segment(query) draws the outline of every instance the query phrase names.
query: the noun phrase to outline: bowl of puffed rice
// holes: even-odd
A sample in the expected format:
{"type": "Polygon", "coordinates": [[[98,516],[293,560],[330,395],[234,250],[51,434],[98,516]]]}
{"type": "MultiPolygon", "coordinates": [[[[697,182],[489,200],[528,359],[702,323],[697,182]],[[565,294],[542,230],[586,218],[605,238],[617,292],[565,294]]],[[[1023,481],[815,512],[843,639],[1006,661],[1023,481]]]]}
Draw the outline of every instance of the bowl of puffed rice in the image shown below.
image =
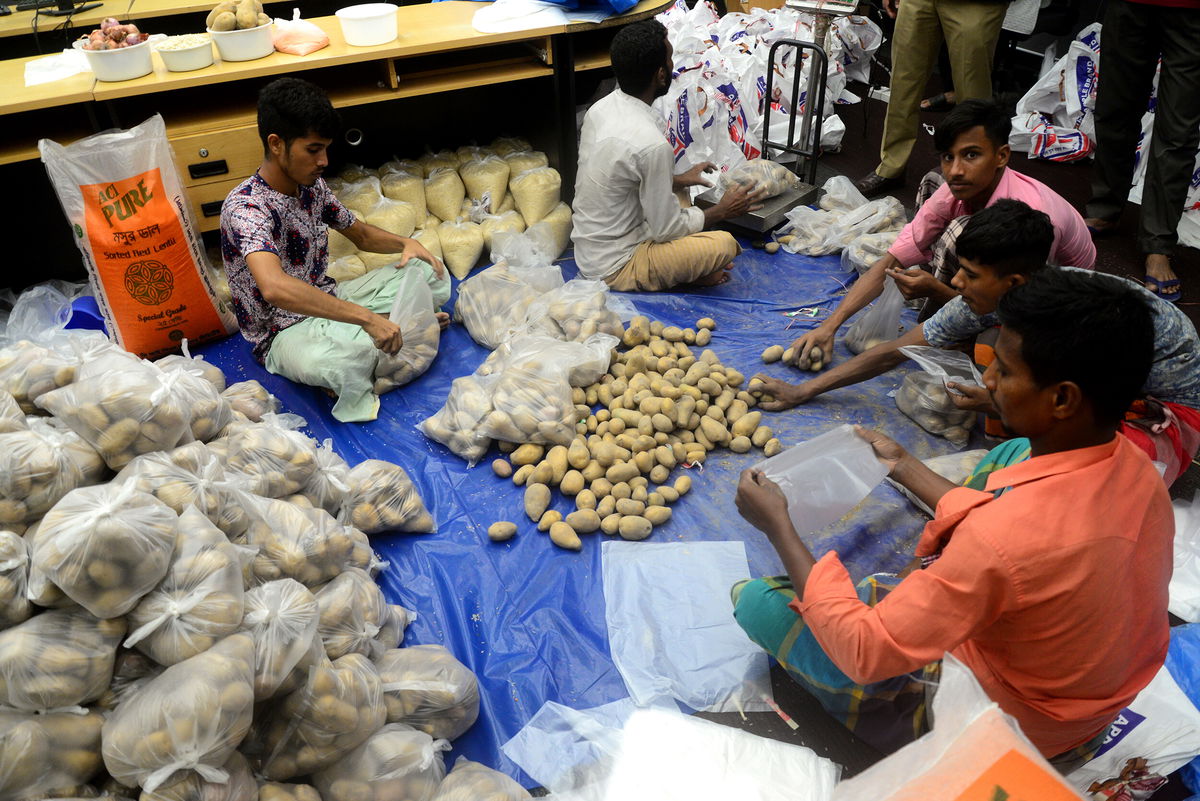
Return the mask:
{"type": "Polygon", "coordinates": [[[167,69],[173,72],[182,72],[200,69],[212,65],[214,61],[211,37],[206,34],[186,34],[169,37],[158,43],[155,47],[167,69]]]}

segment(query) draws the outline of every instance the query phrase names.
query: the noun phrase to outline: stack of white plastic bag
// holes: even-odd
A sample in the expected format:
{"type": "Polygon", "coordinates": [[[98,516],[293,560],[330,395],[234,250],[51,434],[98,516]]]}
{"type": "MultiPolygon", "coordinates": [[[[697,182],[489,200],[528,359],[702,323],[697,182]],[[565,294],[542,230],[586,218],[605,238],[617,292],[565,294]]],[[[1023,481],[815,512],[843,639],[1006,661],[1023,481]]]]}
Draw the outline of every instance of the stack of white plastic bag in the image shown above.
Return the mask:
{"type": "MultiPolygon", "coordinates": [[[[767,102],[773,103],[771,140],[781,141],[787,138],[787,114],[794,107],[799,112],[807,101],[805,89],[797,99],[791,96],[797,53],[789,47],[780,51],[771,99],[765,97],[769,47],[779,39],[813,40],[814,16],[787,8],[718,15],[712,5],[704,0],[691,9],[680,0],[657,17],[666,26],[674,52],[675,77],[667,95],[654,102],[656,108],[668,122],[668,138],[674,148],[679,169],[710,161],[730,170],[762,153],[764,111],[767,102]]],[[[848,73],[859,79],[882,40],[880,29],[864,17],[854,16],[836,19],[831,27],[822,145],[828,148],[838,148],[845,128],[833,110],[834,104],[858,102],[859,98],[845,90],[848,73]]],[[[807,87],[809,59],[802,62],[800,87],[807,87]]]]}
{"type": "Polygon", "coordinates": [[[1008,142],[1014,151],[1028,153],[1029,157],[1062,162],[1073,161],[1089,157],[1095,148],[1095,126],[1094,112],[1099,79],[1099,54],[1101,43],[1101,24],[1095,23],[1083,29],[1072,42],[1068,51],[1018,102],[1008,142]]]}
{"type": "Polygon", "coordinates": [[[872,248],[876,248],[885,240],[888,247],[907,222],[903,205],[894,198],[886,197],[868,201],[845,176],[837,176],[828,180],[824,186],[818,209],[800,205],[786,213],[787,223],[778,233],[793,237],[782,246],[790,252],[814,256],[838,253],[847,249],[860,249],[869,241],[872,248]],[[891,235],[891,241],[886,240],[887,235],[891,235]]]}

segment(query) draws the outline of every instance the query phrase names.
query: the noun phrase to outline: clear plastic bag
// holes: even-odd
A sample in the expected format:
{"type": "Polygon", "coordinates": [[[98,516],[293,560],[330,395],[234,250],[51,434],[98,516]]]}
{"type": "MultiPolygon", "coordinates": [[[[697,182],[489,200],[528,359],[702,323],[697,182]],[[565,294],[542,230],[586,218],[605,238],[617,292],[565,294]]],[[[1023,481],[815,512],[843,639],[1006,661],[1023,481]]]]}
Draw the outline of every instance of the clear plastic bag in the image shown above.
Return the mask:
{"type": "Polygon", "coordinates": [[[127,615],[131,630],[124,646],[137,648],[163,666],[173,665],[210,648],[219,640],[237,630],[242,622],[244,601],[243,568],[253,557],[253,551],[233,544],[201,512],[189,506],[179,518],[177,540],[172,562],[162,582],[139,602],[127,615]]]}
{"type": "Polygon", "coordinates": [[[28,545],[24,539],[11,531],[0,530],[0,631],[27,620],[33,613],[32,606],[26,596],[26,589],[28,581],[29,561],[28,545]]]}
{"type": "MultiPolygon", "coordinates": [[[[498,263],[466,281],[460,287],[455,309],[455,318],[464,324],[475,341],[487,348],[496,348],[525,317],[528,309],[540,296],[563,285],[561,271],[547,262],[543,268],[518,269],[510,267],[510,263],[498,263]]],[[[495,241],[498,247],[504,240],[498,236],[495,241]]]]}
{"type": "Polygon", "coordinates": [[[418,216],[416,206],[405,201],[396,200],[380,195],[373,204],[355,210],[360,211],[364,222],[398,236],[409,237],[417,226],[418,221],[424,221],[424,215],[418,216]]]}
{"type": "Polygon", "coordinates": [[[40,518],[62,498],[75,488],[98,483],[108,471],[101,457],[87,442],[56,420],[48,418],[29,418],[29,429],[0,435],[0,526],[10,526],[32,522],[40,518]]]}
{"type": "Polygon", "coordinates": [[[385,171],[381,167],[381,190],[384,196],[393,200],[407,202],[413,207],[418,228],[422,226],[428,215],[426,200],[424,179],[418,164],[412,169],[406,169],[398,165],[385,171]]]}
{"type": "Polygon", "coordinates": [[[0,705],[26,711],[61,709],[85,704],[98,698],[104,693],[111,679],[117,647],[126,630],[124,620],[99,620],[80,609],[49,610],[0,633],[0,705]]]}
{"type": "MultiPolygon", "coordinates": [[[[226,379],[221,369],[200,357],[192,357],[185,355],[172,354],[161,358],[153,362],[156,366],[165,371],[176,369],[183,370],[199,378],[203,378],[213,385],[218,394],[226,390],[226,379]]],[[[184,346],[186,352],[186,342],[184,346]]]]}
{"type": "Polygon", "coordinates": [[[417,161],[421,166],[427,179],[434,172],[440,169],[444,169],[456,172],[461,162],[457,154],[453,151],[447,149],[436,152],[428,152],[419,157],[417,161]]]}
{"type": "Polygon", "coordinates": [[[339,201],[348,209],[360,216],[364,215],[382,196],[379,179],[375,175],[370,175],[363,171],[361,175],[353,174],[352,169],[356,165],[347,165],[342,174],[344,183],[341,189],[336,194],[339,201]]]}
{"type": "Polygon", "coordinates": [[[373,459],[364,461],[351,470],[349,476],[349,490],[342,508],[340,520],[368,534],[384,531],[397,531],[405,533],[434,533],[437,526],[404,468],[389,462],[373,459]]]}
{"type": "Polygon", "coordinates": [[[898,231],[886,231],[881,233],[865,234],[857,237],[842,251],[842,268],[848,272],[854,270],[860,276],[866,273],[874,263],[886,253],[899,235],[898,231]]]}
{"type": "Polygon", "coordinates": [[[26,340],[20,340],[0,350],[0,388],[11,394],[25,414],[33,414],[42,412],[35,403],[43,394],[68,385],[75,379],[76,365],[73,360],[50,349],[26,340]]]}
{"type": "Polygon", "coordinates": [[[173,511],[159,500],[128,485],[108,485],[74,489],[46,514],[31,541],[30,598],[36,598],[48,581],[97,617],[110,618],[124,615],[165,576],[174,550],[178,518],[173,511]]]}
{"type": "Polygon", "coordinates": [[[332,439],[327,439],[316,449],[316,466],[314,472],[300,493],[311,501],[314,506],[322,508],[333,516],[338,513],[348,490],[349,466],[343,458],[334,451],[332,439]]]}
{"type": "MultiPolygon", "coordinates": [[[[276,51],[293,55],[304,56],[328,46],[330,42],[329,35],[322,29],[310,21],[300,19],[300,8],[294,8],[291,20],[275,18],[272,33],[273,46],[276,51]]],[[[230,801],[236,801],[235,797],[230,797],[230,801]]]]}
{"type": "Polygon", "coordinates": [[[548,166],[548,158],[544,152],[524,150],[511,152],[502,156],[510,168],[510,176],[515,176],[529,170],[548,166]]]}
{"type": "Polygon", "coordinates": [[[306,509],[284,501],[246,496],[246,502],[251,508],[252,520],[241,540],[248,545],[259,549],[253,563],[252,572],[256,584],[290,577],[309,587],[316,587],[330,580],[348,567],[357,566],[370,559],[371,549],[365,535],[351,527],[341,525],[321,508],[306,509]]]}
{"type": "Polygon", "coordinates": [[[319,617],[319,609],[314,595],[307,587],[292,579],[284,579],[265,583],[246,591],[244,598],[244,615],[241,628],[253,638],[255,644],[254,675],[255,698],[260,701],[273,696],[308,652],[316,636],[319,617]]]}
{"type": "MultiPolygon", "coordinates": [[[[961,485],[971,474],[988,452],[985,448],[949,454],[922,460],[922,464],[938,475],[957,485],[961,485]]],[[[934,516],[934,510],[907,488],[888,477],[887,481],[906,497],[915,506],[930,517],[934,516]]]]}
{"type": "Polygon", "coordinates": [[[492,438],[519,443],[533,443],[569,445],[575,437],[578,414],[574,405],[570,385],[567,379],[569,368],[549,358],[545,361],[532,360],[509,366],[496,378],[491,397],[493,409],[480,428],[481,433],[492,438]]]}
{"type": "Polygon", "coordinates": [[[395,298],[388,318],[400,326],[403,344],[396,354],[381,353],[375,367],[374,392],[381,394],[408,383],[423,374],[437,356],[441,331],[434,309],[432,294],[422,273],[415,269],[404,269],[398,283],[395,298]]]}
{"type": "Polygon", "coordinates": [[[142,791],[137,801],[254,801],[258,793],[258,787],[248,762],[242,754],[235,750],[221,767],[228,777],[221,781],[208,781],[197,771],[188,771],[177,773],[175,778],[152,791],[142,791]]]}
{"type": "Polygon", "coordinates": [[[782,245],[789,252],[814,256],[827,255],[836,251],[826,243],[826,233],[834,221],[834,212],[815,210],[807,206],[800,205],[787,212],[785,216],[788,221],[787,225],[779,230],[779,234],[787,234],[792,236],[791,240],[782,245]]]}
{"type": "Polygon", "coordinates": [[[498,373],[511,364],[522,364],[532,359],[563,360],[570,365],[568,380],[571,387],[585,387],[597,382],[607,373],[612,362],[612,352],[619,344],[619,339],[613,335],[597,333],[592,335],[582,342],[567,342],[545,336],[531,335],[510,339],[495,349],[477,369],[476,375],[481,377],[498,373]]]}
{"type": "Polygon", "coordinates": [[[573,225],[573,217],[571,208],[565,203],[560,202],[545,218],[529,227],[531,236],[536,236],[551,244],[548,253],[552,260],[559,258],[571,243],[571,236],[573,225]]]}
{"type": "Polygon", "coordinates": [[[243,428],[230,435],[226,465],[227,469],[244,475],[251,481],[251,492],[266,497],[278,497],[295,494],[308,482],[316,468],[316,442],[297,431],[307,422],[295,415],[266,413],[258,425],[243,428]]]}
{"type": "Polygon", "coordinates": [[[845,345],[854,353],[861,353],[883,343],[895,339],[899,334],[900,320],[904,299],[895,281],[885,277],[883,291],[869,309],[860,312],[844,337],[845,345]]]}
{"type": "Polygon", "coordinates": [[[281,403],[256,380],[247,380],[230,385],[221,393],[234,410],[244,415],[253,422],[259,422],[266,413],[278,413],[281,409],[281,403]]]}
{"type": "Polygon", "coordinates": [[[266,756],[260,772],[269,780],[280,781],[311,774],[336,764],[346,765],[346,755],[363,743],[383,725],[386,717],[378,671],[370,660],[359,654],[350,654],[332,662],[322,656],[310,669],[304,685],[284,698],[266,719],[262,735],[266,756]]]}
{"type": "Polygon", "coordinates": [[[973,360],[963,351],[948,350],[925,346],[904,346],[899,349],[902,354],[910,358],[929,374],[942,378],[944,382],[952,382],[968,385],[982,385],[982,378],[973,360]]]}
{"type": "Polygon", "coordinates": [[[137,455],[160,450],[169,450],[192,439],[190,424],[191,414],[185,403],[186,396],[176,389],[184,375],[178,372],[166,373],[147,363],[144,369],[94,376],[42,395],[37,404],[63,421],[98,451],[110,468],[118,471],[137,455]]]}
{"type": "Polygon", "coordinates": [[[859,191],[852,180],[845,176],[834,176],[826,181],[822,188],[822,194],[818,204],[821,209],[829,211],[848,211],[856,209],[868,203],[868,199],[859,191]]]}
{"type": "Polygon", "coordinates": [[[861,236],[872,233],[898,231],[904,227],[906,220],[903,204],[893,198],[885,197],[850,210],[826,211],[799,206],[786,213],[789,224],[782,232],[792,234],[794,238],[783,246],[790,252],[811,255],[824,255],[840,252],[861,236]]]}
{"type": "Polygon", "coordinates": [[[520,137],[514,137],[502,136],[495,139],[490,145],[490,149],[502,156],[515,152],[529,151],[531,147],[530,143],[525,139],[520,137]]]}
{"type": "Polygon", "coordinates": [[[448,743],[434,740],[424,733],[400,724],[389,724],[381,729],[335,764],[315,774],[313,780],[324,801],[432,801],[445,775],[445,767],[441,752],[450,748],[448,743]]]}
{"type": "Polygon", "coordinates": [[[82,715],[71,712],[37,714],[0,710],[0,798],[22,801],[51,797],[83,797],[87,792],[86,784],[103,768],[100,752],[103,715],[95,710],[82,715]]]}
{"type": "Polygon", "coordinates": [[[798,185],[800,179],[782,164],[762,159],[751,159],[722,174],[719,184],[724,192],[735,186],[745,186],[751,191],[765,191],[765,198],[774,197],[798,185]]]}
{"type": "Polygon", "coordinates": [[[540,334],[567,341],[583,342],[599,332],[620,338],[624,332],[624,326],[618,313],[608,308],[609,291],[605,282],[582,279],[573,279],[554,291],[544,294],[529,306],[526,316],[523,333],[540,334]]]}
{"type": "Polygon", "coordinates": [[[486,453],[492,442],[491,438],[482,432],[482,423],[492,411],[491,394],[496,379],[491,377],[482,379],[474,375],[459,377],[453,381],[447,399],[440,409],[420,424],[420,429],[427,437],[444,445],[452,452],[467,461],[469,466],[473,466],[486,453]]]}
{"type": "Polygon", "coordinates": [[[505,159],[494,155],[489,155],[482,158],[465,162],[459,167],[459,172],[465,186],[467,196],[480,204],[482,208],[489,212],[498,207],[506,192],[510,174],[510,165],[505,159]]]}
{"type": "Polygon", "coordinates": [[[350,653],[358,653],[374,658],[389,648],[396,648],[398,641],[388,643],[380,640],[380,636],[389,637],[395,634],[394,628],[386,630],[382,627],[390,619],[391,610],[379,587],[364,570],[349,569],[334,578],[315,592],[320,615],[318,631],[327,656],[333,660],[350,653]]]}
{"type": "Polygon", "coordinates": [[[522,786],[506,775],[460,756],[440,786],[433,801],[522,801],[533,797],[522,786]]]}
{"type": "Polygon", "coordinates": [[[523,171],[512,176],[509,183],[509,187],[518,210],[529,226],[541,221],[561,202],[561,177],[557,170],[549,167],[540,167],[523,171]]]}
{"type": "Polygon", "coordinates": [[[424,186],[427,211],[442,220],[452,220],[457,217],[466,194],[465,186],[457,172],[457,168],[441,167],[426,171],[424,186]]]}
{"type": "Polygon", "coordinates": [[[326,274],[337,283],[343,283],[362,276],[368,271],[366,265],[358,255],[352,253],[340,256],[331,260],[326,269],[326,274]]]}
{"type": "Polygon", "coordinates": [[[526,228],[524,220],[515,209],[498,214],[490,214],[482,216],[478,220],[484,244],[484,248],[489,251],[493,248],[495,234],[504,232],[520,234],[524,232],[526,228]]]}
{"type": "Polygon", "coordinates": [[[257,801],[323,801],[315,787],[307,784],[292,784],[264,781],[259,784],[257,801]]]}
{"type": "Polygon", "coordinates": [[[465,279],[478,262],[484,248],[484,237],[479,225],[468,220],[452,219],[439,224],[437,231],[445,265],[456,278],[465,279]]]}
{"type": "Polygon", "coordinates": [[[207,781],[222,782],[230,778],[223,767],[250,729],[254,703],[253,682],[254,643],[248,635],[239,632],[226,637],[210,649],[170,667],[120,704],[103,724],[102,736],[104,764],[111,776],[129,787],[139,785],[148,793],[177,778],[180,771],[194,771],[207,781]]]}
{"type": "Polygon", "coordinates": [[[114,483],[130,483],[138,490],[152,495],[180,515],[190,506],[194,507],[229,537],[236,537],[244,532],[249,520],[234,481],[230,481],[216,456],[203,443],[195,442],[168,453],[159,452],[142,455],[130,462],[114,479],[114,483]]]}
{"type": "Polygon", "coordinates": [[[789,516],[801,536],[813,532],[839,519],[852,509],[884,479],[888,471],[876,458],[873,448],[848,425],[841,425],[823,434],[786,450],[755,466],[779,485],[787,499],[789,516]]]}
{"type": "Polygon", "coordinates": [[[929,433],[944,437],[957,447],[966,446],[977,415],[974,411],[957,409],[944,384],[943,378],[926,372],[913,372],[906,375],[895,395],[896,405],[901,411],[929,433]]]}
{"type": "Polygon", "coordinates": [[[95,706],[110,711],[145,684],[162,673],[165,669],[140,652],[123,648],[118,648],[113,670],[112,680],[104,694],[96,701],[95,706]]]}
{"type": "Polygon", "coordinates": [[[377,661],[384,694],[388,722],[407,724],[437,739],[453,740],[468,730],[478,717],[480,701],[478,683],[474,674],[441,645],[417,645],[386,651],[377,661]]]}
{"type": "Polygon", "coordinates": [[[199,375],[195,371],[176,368],[172,371],[178,373],[175,388],[178,403],[187,411],[191,438],[203,442],[207,442],[216,437],[232,420],[232,409],[227,400],[220,395],[218,390],[205,376],[199,375]]]}
{"type": "Polygon", "coordinates": [[[0,434],[26,430],[28,428],[24,412],[11,394],[4,390],[0,390],[0,434]]]}

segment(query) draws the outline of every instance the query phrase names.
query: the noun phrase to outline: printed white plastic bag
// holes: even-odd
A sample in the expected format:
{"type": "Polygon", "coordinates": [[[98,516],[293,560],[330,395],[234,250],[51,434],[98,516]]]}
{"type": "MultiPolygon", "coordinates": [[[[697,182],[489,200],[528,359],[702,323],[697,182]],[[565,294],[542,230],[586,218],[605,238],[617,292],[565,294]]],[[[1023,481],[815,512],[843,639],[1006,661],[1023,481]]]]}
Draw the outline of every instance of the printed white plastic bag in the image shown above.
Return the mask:
{"type": "Polygon", "coordinates": [[[845,335],[844,342],[853,353],[861,353],[885,342],[891,341],[899,335],[900,317],[903,310],[904,299],[895,281],[885,276],[882,293],[868,309],[859,313],[845,335]]]}
{"type": "Polygon", "coordinates": [[[1173,506],[1175,521],[1174,554],[1174,567],[1169,587],[1169,611],[1189,623],[1200,622],[1200,492],[1191,501],[1175,500],[1173,506]]]}
{"type": "Polygon", "coordinates": [[[787,498],[789,515],[799,535],[804,536],[835,522],[852,509],[878,485],[887,474],[887,468],[879,462],[871,445],[856,434],[852,425],[842,425],[755,465],[778,484],[787,498]]]}
{"type": "Polygon", "coordinates": [[[474,674],[441,645],[418,645],[387,650],[377,660],[389,723],[405,723],[437,739],[454,740],[468,730],[478,717],[480,702],[478,682],[474,674]]]}

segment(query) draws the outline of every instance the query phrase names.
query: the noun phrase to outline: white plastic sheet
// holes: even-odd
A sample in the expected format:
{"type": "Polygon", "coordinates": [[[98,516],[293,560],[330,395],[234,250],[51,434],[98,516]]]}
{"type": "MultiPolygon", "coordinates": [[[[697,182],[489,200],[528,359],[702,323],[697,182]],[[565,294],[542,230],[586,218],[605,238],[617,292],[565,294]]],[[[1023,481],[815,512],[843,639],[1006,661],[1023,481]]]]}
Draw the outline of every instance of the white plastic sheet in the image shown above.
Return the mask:
{"type": "Polygon", "coordinates": [[[662,543],[607,542],[602,544],[603,581],[609,642],[614,662],[634,702],[640,706],[667,705],[673,698],[695,710],[715,712],[762,711],[770,708],[762,699],[771,695],[767,655],[751,642],[734,620],[729,591],[735,582],[749,577],[744,542],[662,543]]]}
{"type": "Polygon", "coordinates": [[[1191,501],[1175,500],[1173,505],[1175,519],[1174,568],[1169,587],[1169,611],[1189,623],[1200,622],[1200,492],[1191,501]]]}
{"type": "Polygon", "coordinates": [[[852,509],[884,479],[888,470],[877,459],[871,446],[856,434],[852,425],[842,425],[759,463],[756,467],[778,484],[788,500],[789,515],[798,534],[803,535],[816,531],[836,521],[852,509]]]}

